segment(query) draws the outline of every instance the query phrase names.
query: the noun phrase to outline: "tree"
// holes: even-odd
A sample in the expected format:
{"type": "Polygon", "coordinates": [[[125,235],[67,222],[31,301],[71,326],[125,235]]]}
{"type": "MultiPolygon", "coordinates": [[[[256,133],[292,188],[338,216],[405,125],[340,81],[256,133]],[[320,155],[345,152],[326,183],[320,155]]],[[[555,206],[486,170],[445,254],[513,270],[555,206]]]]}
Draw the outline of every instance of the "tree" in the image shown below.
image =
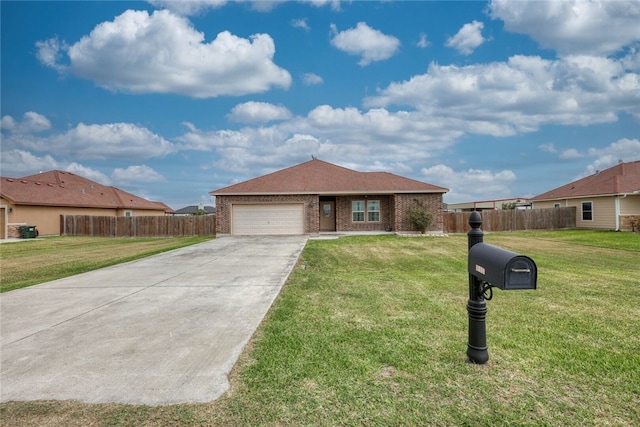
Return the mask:
{"type": "Polygon", "coordinates": [[[423,202],[417,199],[414,199],[415,205],[409,210],[409,214],[408,216],[410,224],[412,228],[418,231],[422,234],[424,234],[431,224],[433,219],[432,215],[425,206],[423,202]]]}

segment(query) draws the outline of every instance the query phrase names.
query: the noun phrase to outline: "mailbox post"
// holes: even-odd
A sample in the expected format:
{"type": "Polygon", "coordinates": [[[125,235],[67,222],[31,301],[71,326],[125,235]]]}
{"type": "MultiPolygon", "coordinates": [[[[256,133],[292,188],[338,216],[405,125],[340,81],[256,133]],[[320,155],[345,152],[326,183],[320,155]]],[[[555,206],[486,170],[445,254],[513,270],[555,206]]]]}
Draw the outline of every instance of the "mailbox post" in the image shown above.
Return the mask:
{"type": "Polygon", "coordinates": [[[469,296],[467,307],[469,319],[469,332],[467,353],[468,359],[471,363],[486,364],[489,358],[486,342],[486,318],[487,308],[485,300],[490,300],[493,294],[491,289],[495,287],[504,290],[518,290],[537,289],[537,267],[534,261],[530,258],[483,242],[483,233],[480,229],[482,219],[479,212],[475,211],[470,214],[469,223],[471,229],[468,233],[468,250],[469,296]]]}
{"type": "MultiPolygon", "coordinates": [[[[469,272],[469,296],[467,307],[469,323],[468,328],[468,340],[467,353],[468,359],[471,363],[486,364],[489,359],[488,349],[486,343],[486,321],[487,307],[482,289],[482,283],[479,278],[469,272]]],[[[469,221],[471,228],[468,233],[468,249],[470,250],[475,244],[483,242],[483,233],[480,229],[482,222],[481,216],[477,211],[473,211],[470,216],[469,221]]]]}

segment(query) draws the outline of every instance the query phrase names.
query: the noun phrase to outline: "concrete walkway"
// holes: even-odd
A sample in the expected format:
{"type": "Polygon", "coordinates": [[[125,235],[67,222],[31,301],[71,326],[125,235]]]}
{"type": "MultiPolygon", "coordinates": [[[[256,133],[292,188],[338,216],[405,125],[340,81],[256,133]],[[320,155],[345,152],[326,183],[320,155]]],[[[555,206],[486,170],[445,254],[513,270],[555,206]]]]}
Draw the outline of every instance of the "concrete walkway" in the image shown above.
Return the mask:
{"type": "Polygon", "coordinates": [[[0,401],[59,400],[71,399],[94,403],[111,402],[154,405],[214,401],[228,389],[228,374],[284,284],[307,240],[306,236],[286,237],[226,237],[136,261],[2,294],[0,298],[0,401]]]}

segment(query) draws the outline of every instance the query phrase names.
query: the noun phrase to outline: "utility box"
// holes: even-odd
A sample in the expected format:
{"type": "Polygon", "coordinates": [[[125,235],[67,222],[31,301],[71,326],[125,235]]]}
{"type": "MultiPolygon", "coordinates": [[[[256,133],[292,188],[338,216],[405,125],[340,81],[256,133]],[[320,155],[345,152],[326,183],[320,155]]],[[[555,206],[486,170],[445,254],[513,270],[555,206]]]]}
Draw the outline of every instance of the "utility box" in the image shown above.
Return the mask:
{"type": "Polygon", "coordinates": [[[24,226],[20,226],[19,229],[19,233],[21,238],[35,238],[37,237],[37,233],[36,226],[31,226],[28,225],[24,226]]]}
{"type": "Polygon", "coordinates": [[[468,260],[468,269],[469,273],[490,284],[503,290],[527,290],[536,289],[537,285],[537,267],[532,258],[484,243],[477,243],[469,249],[468,260]]]}

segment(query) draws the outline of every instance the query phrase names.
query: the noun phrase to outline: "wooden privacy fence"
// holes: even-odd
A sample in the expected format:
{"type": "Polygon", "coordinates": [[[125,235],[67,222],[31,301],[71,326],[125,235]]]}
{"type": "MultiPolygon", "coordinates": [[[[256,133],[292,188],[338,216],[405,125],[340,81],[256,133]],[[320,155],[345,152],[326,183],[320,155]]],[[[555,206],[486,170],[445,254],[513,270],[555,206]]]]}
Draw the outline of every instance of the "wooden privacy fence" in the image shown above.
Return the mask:
{"type": "MultiPolygon", "coordinates": [[[[564,208],[529,209],[525,210],[514,209],[512,210],[484,210],[480,212],[482,217],[482,224],[481,229],[488,232],[530,230],[547,230],[576,228],[576,207],[566,207],[564,208]]],[[[471,212],[445,212],[443,216],[444,224],[444,231],[448,233],[465,233],[469,231],[470,227],[468,222],[471,212]]]]}
{"type": "Polygon", "coordinates": [[[215,216],[147,216],[125,217],[75,215],[61,215],[60,226],[60,235],[111,237],[174,237],[216,235],[215,216]]]}

